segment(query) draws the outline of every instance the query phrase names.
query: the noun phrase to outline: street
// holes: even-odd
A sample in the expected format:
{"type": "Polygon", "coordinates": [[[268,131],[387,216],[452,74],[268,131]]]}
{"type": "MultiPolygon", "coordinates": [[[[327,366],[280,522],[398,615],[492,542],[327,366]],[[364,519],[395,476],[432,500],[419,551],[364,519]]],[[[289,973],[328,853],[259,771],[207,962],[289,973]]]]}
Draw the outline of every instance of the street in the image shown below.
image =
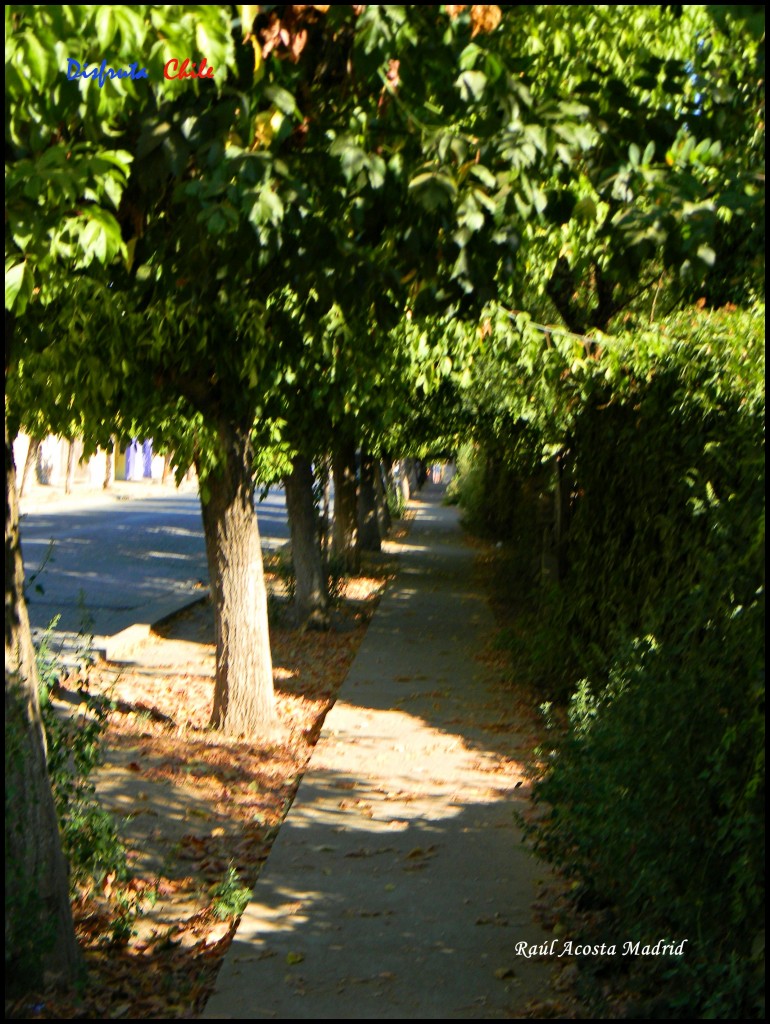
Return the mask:
{"type": "MultiPolygon", "coordinates": [[[[44,630],[56,615],[60,615],[56,633],[84,633],[108,637],[136,623],[151,623],[181,607],[209,585],[199,498],[195,492],[166,491],[158,495],[109,502],[80,503],[75,509],[62,502],[23,513],[20,528],[27,583],[27,599],[31,625],[35,631],[44,630]]],[[[258,505],[258,518],[263,547],[275,547],[290,537],[283,490],[277,489],[258,505]]]]}

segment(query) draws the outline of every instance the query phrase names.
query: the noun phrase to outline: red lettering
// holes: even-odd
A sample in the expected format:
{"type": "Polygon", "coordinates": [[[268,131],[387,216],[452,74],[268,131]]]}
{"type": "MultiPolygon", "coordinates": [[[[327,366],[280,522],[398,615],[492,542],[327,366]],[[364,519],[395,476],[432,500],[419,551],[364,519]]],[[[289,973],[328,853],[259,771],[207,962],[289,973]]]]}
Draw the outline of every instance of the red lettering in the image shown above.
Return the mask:
{"type": "Polygon", "coordinates": [[[214,67],[207,67],[207,61],[204,56],[197,69],[195,63],[191,62],[189,58],[183,60],[180,66],[178,59],[172,59],[164,65],[164,78],[169,79],[213,79],[215,72],[214,67]]]}
{"type": "Polygon", "coordinates": [[[201,78],[212,79],[214,76],[214,67],[206,67],[207,59],[204,57],[200,63],[198,77],[201,78]]]}

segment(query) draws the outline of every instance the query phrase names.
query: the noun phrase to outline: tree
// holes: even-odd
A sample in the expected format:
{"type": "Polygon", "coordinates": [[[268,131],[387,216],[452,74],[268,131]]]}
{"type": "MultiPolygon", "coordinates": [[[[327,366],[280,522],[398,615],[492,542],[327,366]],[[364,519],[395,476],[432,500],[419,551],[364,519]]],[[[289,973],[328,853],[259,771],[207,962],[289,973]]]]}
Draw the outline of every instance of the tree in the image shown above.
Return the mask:
{"type": "Polygon", "coordinates": [[[56,813],[46,767],[45,744],[38,697],[35,658],[23,590],[24,574],[19,542],[18,519],[13,454],[6,422],[5,433],[6,492],[5,509],[5,790],[6,974],[11,987],[41,984],[45,972],[63,982],[73,981],[80,963],[70,910],[67,866],[61,850],[56,813]]]}
{"type": "MultiPolygon", "coordinates": [[[[392,363],[385,341],[407,304],[456,310],[491,268],[480,241],[470,261],[465,246],[486,222],[479,205],[495,208],[487,192],[496,183],[478,162],[474,139],[463,134],[468,100],[479,80],[465,72],[455,81],[465,32],[434,8],[287,8],[264,11],[243,7],[241,44],[235,47],[223,13],[211,13],[207,23],[180,22],[165,42],[153,44],[146,64],[160,80],[161,62],[194,31],[211,64],[222,70],[216,83],[165,81],[142,104],[134,81],[63,94],[59,83],[55,124],[36,148],[70,187],[71,202],[88,194],[72,184],[68,161],[76,152],[95,181],[90,192],[109,197],[118,215],[89,204],[86,230],[72,216],[55,225],[53,253],[86,272],[46,309],[49,331],[55,313],[64,344],[50,346],[33,315],[27,317],[25,347],[31,353],[33,329],[38,331],[51,398],[66,409],[74,398],[91,443],[106,444],[119,414],[123,433],[148,432],[177,451],[180,471],[193,461],[198,469],[217,620],[218,654],[214,724],[236,733],[261,728],[269,720],[271,677],[261,573],[256,519],[248,513],[253,493],[253,429],[281,382],[294,373],[295,354],[286,351],[280,300],[287,288],[297,297],[302,315],[325,317],[337,310],[356,333],[352,370],[337,376],[353,382],[354,399],[338,397],[343,411],[329,419],[350,450],[358,441],[350,413],[389,403],[376,378],[392,363]],[[127,99],[119,119],[106,130],[94,115],[108,112],[113,90],[127,99]],[[92,142],[80,143],[76,118],[84,116],[92,142]],[[242,567],[223,580],[216,576],[225,565],[242,567]],[[461,187],[449,176],[461,167],[461,187]],[[97,268],[110,263],[109,278],[97,268]],[[99,333],[99,352],[90,342],[99,333]]],[[[126,15],[104,8],[85,21],[84,38],[95,35],[100,45],[148,42],[148,26],[160,27],[163,15],[150,8],[126,15]]],[[[11,267],[12,302],[27,303],[34,280],[28,258],[11,267]]],[[[22,198],[32,188],[51,193],[42,172],[19,160],[13,170],[22,198]]],[[[355,514],[352,500],[342,548],[355,566],[355,514]]],[[[14,207],[13,244],[23,250],[24,200],[14,207]]],[[[40,17],[62,37],[73,31],[65,13],[40,17]]],[[[488,247],[493,256],[508,244],[508,233],[498,230],[488,247]]],[[[40,63],[29,22],[20,36],[40,63]]],[[[474,34],[483,24],[485,8],[473,9],[474,34]]],[[[314,389],[318,377],[302,375],[302,384],[314,389]]],[[[295,447],[307,458],[306,443],[295,447]]]]}
{"type": "MultiPolygon", "coordinates": [[[[339,71],[355,50],[358,26],[354,9],[330,13],[288,8],[282,24],[297,48],[308,34],[307,52],[294,66],[276,59],[264,63],[274,47],[276,15],[242,28],[252,43],[237,48],[232,80],[220,94],[171,94],[128,127],[121,141],[137,156],[119,212],[130,255],[124,268],[112,268],[111,292],[121,300],[120,316],[102,329],[116,339],[101,346],[101,355],[124,370],[110,403],[177,452],[180,469],[193,460],[198,469],[217,620],[218,652],[214,724],[233,732],[252,731],[267,725],[271,679],[260,565],[246,561],[227,544],[258,553],[257,520],[247,512],[253,490],[255,425],[268,410],[282,381],[300,380],[310,391],[319,378],[297,373],[297,355],[281,302],[288,289],[297,305],[293,318],[325,317],[338,307],[359,324],[392,322],[400,313],[382,282],[399,283],[397,268],[387,266],[397,239],[380,240],[381,226],[361,237],[362,208],[374,209],[384,178],[384,159],[357,147],[334,126],[360,106],[348,74],[339,71]],[[129,352],[125,343],[125,323],[135,325],[137,341],[129,352]],[[213,578],[225,566],[242,566],[225,581],[213,578]],[[313,175],[308,175],[308,151],[314,152],[313,175]],[[350,276],[339,280],[339,266],[346,265],[350,276]],[[244,543],[240,532],[251,530],[252,541],[244,543]]],[[[376,53],[361,79],[367,110],[375,112],[387,89],[379,75],[384,56],[376,53]]],[[[93,354],[85,343],[78,372],[69,373],[69,387],[80,394],[93,390],[93,354]]],[[[376,13],[360,17],[362,28],[384,30],[383,47],[397,45],[397,24],[376,13]]],[[[393,187],[406,197],[407,176],[396,166],[393,187]]],[[[84,299],[96,318],[105,290],[84,299]]],[[[367,378],[360,376],[355,387],[366,391],[367,378]]],[[[304,439],[298,454],[310,457],[304,439]]],[[[419,152],[419,139],[411,140],[411,151],[419,152]]],[[[335,432],[343,421],[331,418],[335,432]]]]}
{"type": "Polygon", "coordinates": [[[662,316],[679,304],[712,294],[716,300],[729,277],[733,302],[746,287],[750,296],[762,291],[761,253],[764,245],[764,193],[762,176],[764,105],[763,17],[758,8],[674,7],[584,7],[567,18],[565,8],[547,6],[522,42],[519,64],[531,105],[546,101],[559,88],[572,96],[579,126],[555,126],[557,146],[570,143],[569,133],[578,131],[579,155],[571,167],[560,162],[538,180],[521,179],[521,202],[531,211],[511,273],[501,283],[500,296],[546,322],[557,315],[572,332],[585,333],[594,327],[605,332],[620,315],[662,316]],[[734,266],[747,270],[737,290],[734,266]]]}
{"type": "MultiPolygon", "coordinates": [[[[628,175],[616,159],[637,160],[624,142],[638,126],[634,120],[605,125],[614,101],[590,99],[597,73],[570,53],[570,84],[585,99],[567,102],[550,66],[528,49],[542,13],[533,7],[502,12],[498,7],[239,7],[237,27],[223,8],[181,24],[168,38],[179,43],[192,30],[218,74],[214,81],[160,81],[171,42],[153,43],[147,65],[161,83],[139,104],[135,82],[127,82],[125,111],[110,128],[110,163],[92,169],[111,181],[118,214],[102,218],[89,230],[76,303],[61,303],[59,323],[69,364],[56,379],[76,401],[92,438],[106,442],[112,416],[175,449],[180,471],[197,464],[212,577],[226,563],[243,569],[213,583],[219,636],[215,724],[234,732],[258,729],[269,714],[271,681],[260,567],[245,555],[259,551],[255,519],[248,515],[261,422],[283,418],[289,449],[310,462],[318,446],[314,431],[294,423],[292,406],[274,413],[276,399],[291,389],[332,398],[326,421],[336,438],[375,453],[404,408],[424,394],[426,376],[464,378],[468,366],[436,345],[437,369],[417,372],[394,390],[392,366],[419,362],[420,333],[410,334],[418,353],[400,350],[392,330],[402,319],[473,317],[509,281],[555,295],[573,325],[583,323],[586,302],[570,308],[580,272],[595,323],[622,307],[606,238],[622,239],[627,260],[661,258],[650,207],[656,196],[669,197],[675,224],[665,235],[706,267],[714,217],[691,217],[687,190],[709,175],[660,162],[640,192],[607,215],[588,190],[624,188],[628,175]],[[551,251],[549,220],[572,229],[593,223],[585,268],[551,251]],[[70,328],[73,314],[88,321],[84,338],[70,328]],[[644,227],[643,245],[634,241],[633,224],[644,227]],[[347,366],[327,346],[349,353],[347,366]]],[[[143,7],[138,15],[102,14],[86,25],[103,45],[159,23],[165,15],[143,7]]],[[[686,81],[686,57],[670,72],[661,65],[653,85],[635,84],[632,114],[641,114],[652,96],[663,119],[667,80],[686,81]]],[[[18,294],[28,295],[29,276],[21,263],[11,277],[18,294]]],[[[672,106],[673,140],[693,110],[672,106]]],[[[354,517],[341,544],[355,565],[354,517]]],[[[85,85],[79,95],[98,109],[96,92],[85,85]]],[[[580,39],[590,42],[593,26],[587,14],[580,39]]],[[[55,240],[78,256],[66,231],[55,240]]],[[[75,124],[59,117],[72,141],[75,124]]],[[[633,51],[633,34],[626,31],[623,44],[633,51]]]]}
{"type": "MultiPolygon", "coordinates": [[[[205,12],[193,17],[173,9],[99,7],[76,9],[64,7],[6,7],[6,305],[6,382],[12,382],[22,362],[38,347],[57,348],[46,315],[67,308],[73,283],[82,271],[100,278],[97,268],[126,252],[115,215],[127,178],[131,155],[115,146],[111,125],[124,109],[140,106],[146,99],[133,81],[107,82],[103,90],[83,90],[65,81],[55,55],[60,51],[82,54],[84,41],[96,38],[127,64],[144,54],[149,29],[143,17],[152,17],[171,48],[186,49],[198,26],[210,24],[205,12]]],[[[66,983],[74,980],[79,962],[68,899],[68,883],[45,761],[45,740],[40,718],[35,660],[23,590],[24,573],[19,544],[16,486],[11,439],[23,412],[5,402],[6,683],[6,973],[20,983],[39,984],[45,972],[66,983]]],[[[162,74],[164,44],[153,46],[149,62],[162,74]]]]}

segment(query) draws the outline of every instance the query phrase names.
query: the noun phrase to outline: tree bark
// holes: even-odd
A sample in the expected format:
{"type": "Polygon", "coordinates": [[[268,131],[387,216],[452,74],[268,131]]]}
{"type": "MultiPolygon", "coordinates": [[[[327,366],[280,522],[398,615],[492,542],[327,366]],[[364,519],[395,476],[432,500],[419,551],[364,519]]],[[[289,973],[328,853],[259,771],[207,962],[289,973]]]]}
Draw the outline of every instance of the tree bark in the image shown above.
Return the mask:
{"type": "Polygon", "coordinates": [[[44,980],[70,984],[75,980],[80,962],[69,901],[68,868],[62,852],[54,803],[46,763],[46,747],[39,706],[37,670],[23,588],[24,574],[18,531],[18,507],[12,449],[5,422],[6,470],[5,537],[5,744],[5,828],[6,900],[5,906],[6,978],[18,986],[38,987],[44,980]]]}
{"type": "Polygon", "coordinates": [[[313,497],[313,476],[310,460],[298,454],[292,461],[292,472],[284,480],[291,537],[293,563],[296,581],[295,608],[298,626],[323,629],[329,626],[327,583],[321,553],[316,512],[313,497]]]}
{"type": "Polygon", "coordinates": [[[374,483],[375,463],[371,455],[362,450],[361,463],[361,473],[358,508],[358,526],[360,547],[364,550],[371,551],[381,551],[381,537],[378,523],[374,483]]]}
{"type": "Polygon", "coordinates": [[[113,436],[110,440],[109,444],[105,452],[105,475],[103,483],[103,490],[110,490],[115,478],[115,466],[117,454],[117,438],[113,436]]]}
{"type": "Polygon", "coordinates": [[[557,564],[558,579],[562,581],[566,578],[568,571],[568,562],[567,558],[568,538],[571,516],[571,505],[573,485],[570,456],[569,449],[565,449],[555,457],[554,500],[555,504],[554,527],[554,535],[557,564]]]}
{"type": "Polygon", "coordinates": [[[355,443],[348,441],[340,444],[333,454],[334,506],[334,524],[333,551],[336,557],[341,560],[344,571],[348,573],[358,573],[360,566],[360,551],[357,518],[357,507],[355,443]]]}
{"type": "Polygon", "coordinates": [[[392,526],[392,520],[388,506],[386,486],[382,466],[378,460],[374,465],[374,488],[377,517],[380,533],[380,537],[383,538],[387,536],[392,526]]]}
{"type": "Polygon", "coordinates": [[[318,475],[321,493],[321,514],[319,527],[320,533],[320,543],[322,563],[325,567],[328,563],[330,544],[330,534],[332,522],[331,507],[331,459],[325,455],[321,462],[318,475]]]}
{"type": "Polygon", "coordinates": [[[211,726],[233,736],[265,735],[275,721],[274,697],[266,596],[260,539],[254,501],[254,482],[248,429],[220,426],[220,433],[223,443],[222,459],[217,469],[204,476],[200,465],[196,466],[200,480],[202,514],[215,618],[216,648],[216,673],[211,726]]]}
{"type": "Polygon", "coordinates": [[[405,459],[402,463],[404,470],[405,478],[408,484],[408,492],[407,499],[418,492],[419,487],[417,473],[417,460],[411,457],[405,459]]]}
{"type": "Polygon", "coordinates": [[[74,478],[75,458],[75,440],[69,440],[68,442],[66,475],[65,480],[65,493],[69,495],[72,491],[74,478]]]}
{"type": "Polygon", "coordinates": [[[41,443],[41,439],[31,437],[25,461],[19,493],[19,498],[25,494],[30,472],[33,471],[36,466],[41,443]]]}

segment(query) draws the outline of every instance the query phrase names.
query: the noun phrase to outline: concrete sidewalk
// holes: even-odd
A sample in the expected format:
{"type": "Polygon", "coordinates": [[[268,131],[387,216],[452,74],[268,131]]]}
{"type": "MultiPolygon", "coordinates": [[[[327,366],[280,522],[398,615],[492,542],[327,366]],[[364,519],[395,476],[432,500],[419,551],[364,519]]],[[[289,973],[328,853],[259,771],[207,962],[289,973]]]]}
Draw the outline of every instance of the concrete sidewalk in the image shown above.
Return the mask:
{"type": "Polygon", "coordinates": [[[324,729],[304,778],[240,924],[202,1019],[495,1019],[520,1017],[527,1000],[548,996],[549,965],[517,954],[517,943],[542,943],[551,937],[531,921],[536,880],[546,873],[524,848],[512,815],[521,806],[518,737],[500,729],[501,708],[495,701],[488,672],[477,656],[494,625],[485,598],[474,582],[472,550],[463,543],[455,509],[441,506],[442,491],[429,485],[415,504],[417,515],[402,553],[398,576],[384,596],[324,729]]]}

